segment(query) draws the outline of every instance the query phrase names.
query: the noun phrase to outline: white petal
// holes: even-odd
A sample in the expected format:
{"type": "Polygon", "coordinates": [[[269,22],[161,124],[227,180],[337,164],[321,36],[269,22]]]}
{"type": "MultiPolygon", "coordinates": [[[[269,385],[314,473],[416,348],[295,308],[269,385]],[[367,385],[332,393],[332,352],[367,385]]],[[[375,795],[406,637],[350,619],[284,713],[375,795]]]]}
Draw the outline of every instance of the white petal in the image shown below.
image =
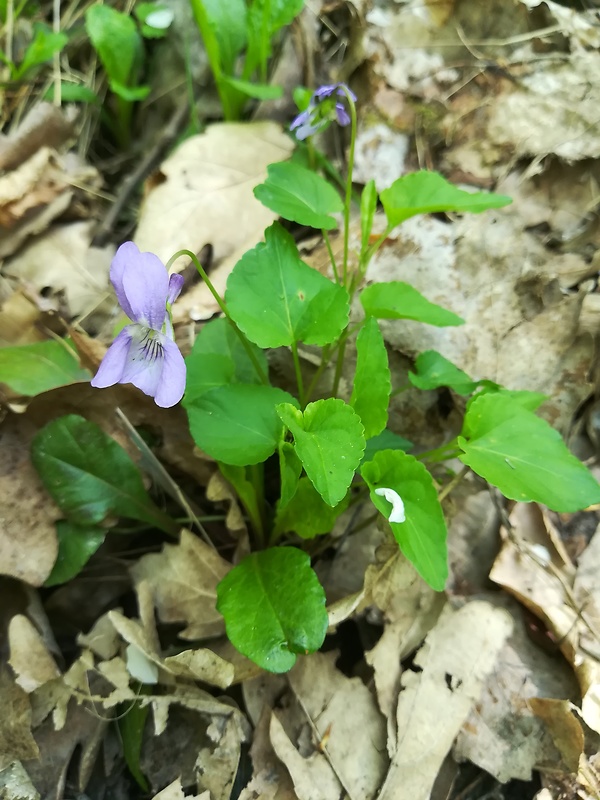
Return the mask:
{"type": "Polygon", "coordinates": [[[383,487],[375,489],[375,494],[379,496],[383,496],[388,502],[392,504],[392,510],[389,516],[389,521],[392,523],[401,523],[405,522],[405,510],[403,501],[397,492],[390,488],[383,487]]]}

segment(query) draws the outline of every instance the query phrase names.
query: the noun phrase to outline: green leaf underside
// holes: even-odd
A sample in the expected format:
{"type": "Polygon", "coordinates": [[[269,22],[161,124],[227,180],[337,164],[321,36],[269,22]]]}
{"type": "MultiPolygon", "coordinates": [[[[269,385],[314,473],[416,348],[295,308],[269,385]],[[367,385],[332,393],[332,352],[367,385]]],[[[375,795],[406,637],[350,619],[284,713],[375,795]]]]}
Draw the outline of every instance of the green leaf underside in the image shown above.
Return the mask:
{"type": "Polygon", "coordinates": [[[343,203],[338,193],[324,178],[312,171],[294,162],[288,161],[268,165],[268,176],[265,182],[255,187],[254,195],[261,203],[285,219],[314,228],[329,230],[337,227],[337,222],[331,214],[343,211],[343,203]]]}
{"type": "Polygon", "coordinates": [[[441,212],[463,212],[478,213],[490,209],[502,207],[512,202],[510,197],[484,192],[473,193],[462,190],[450,183],[437,172],[419,171],[399,178],[387,189],[381,192],[380,198],[390,226],[396,226],[414,215],[441,212]]]}
{"type": "Polygon", "coordinates": [[[512,390],[506,389],[490,381],[482,381],[482,389],[467,401],[466,412],[475,400],[487,394],[497,394],[512,400],[525,409],[531,411],[535,411],[548,397],[543,393],[526,390],[512,390]]]}
{"type": "Polygon", "coordinates": [[[268,671],[278,673],[285,672],[292,668],[299,653],[314,652],[323,644],[328,624],[324,591],[311,567],[308,555],[294,548],[285,547],[271,549],[251,554],[229,572],[217,587],[217,609],[224,616],[228,638],[240,652],[268,671]]]}
{"type": "Polygon", "coordinates": [[[291,23],[304,7],[304,0],[253,0],[248,9],[248,47],[246,55],[245,74],[251,75],[261,62],[263,57],[270,58],[272,50],[271,43],[274,35],[283,27],[291,23]]]}
{"type": "Polygon", "coordinates": [[[474,399],[468,408],[463,427],[463,436],[458,437],[458,444],[464,452],[459,458],[487,481],[498,487],[507,498],[522,501],[537,501],[558,512],[573,512],[600,502],[600,486],[588,470],[568,449],[557,431],[546,422],[511,398],[501,393],[488,393],[474,399]]]}
{"type": "Polygon", "coordinates": [[[395,281],[371,284],[361,292],[360,299],[366,314],[381,319],[406,319],[418,321],[440,327],[463,325],[464,320],[452,312],[427,300],[422,294],[405,282],[395,281]]]}
{"type": "Polygon", "coordinates": [[[281,86],[276,85],[256,83],[231,77],[227,77],[223,79],[226,84],[249,97],[261,100],[277,99],[282,96],[283,90],[281,86]]]}
{"type": "MultiPolygon", "coordinates": [[[[191,401],[213,388],[233,383],[259,384],[261,380],[247,352],[230,323],[224,318],[218,318],[208,323],[201,331],[195,341],[191,353],[185,358],[187,371],[186,390],[186,402],[191,401]]],[[[268,370],[267,360],[263,351],[252,343],[249,343],[257,361],[266,375],[268,370]]]]}
{"type": "Polygon", "coordinates": [[[89,7],[86,13],[86,29],[94,48],[97,52],[111,84],[118,87],[127,87],[130,83],[137,64],[141,57],[142,49],[142,41],[134,20],[128,15],[106,5],[97,4],[89,7]]]}
{"type": "Polygon", "coordinates": [[[372,229],[374,217],[377,206],[378,197],[375,182],[372,178],[364,187],[361,196],[361,251],[364,252],[367,250],[372,229]]]}
{"type": "Polygon", "coordinates": [[[448,573],[445,521],[432,478],[425,466],[413,457],[397,449],[377,452],[372,460],[361,467],[361,475],[369,487],[371,499],[376,508],[388,519],[393,506],[383,497],[375,494],[376,488],[390,488],[396,491],[404,502],[406,521],[402,523],[390,523],[390,527],[404,555],[409,559],[423,579],[436,591],[443,591],[448,573]]]}
{"type": "Polygon", "coordinates": [[[288,442],[281,442],[279,446],[279,455],[281,488],[278,509],[283,510],[292,499],[297,491],[300,475],[302,471],[302,465],[296,453],[292,444],[288,442]]]}
{"type": "Polygon", "coordinates": [[[409,372],[408,376],[411,383],[416,387],[423,390],[432,390],[444,386],[452,389],[459,394],[464,395],[470,394],[480,385],[478,381],[473,381],[468,374],[456,366],[437,351],[430,350],[422,353],[417,357],[415,364],[416,373],[409,372]]]}
{"type": "Polygon", "coordinates": [[[77,415],[67,415],[54,420],[38,432],[32,443],[32,460],[46,488],[71,522],[83,525],[100,523],[110,514],[147,522],[171,533],[175,527],[155,505],[146,492],[139,470],[122,447],[98,426],[77,415]]]}
{"type": "Polygon", "coordinates": [[[349,311],[349,299],[347,291],[304,263],[299,257],[294,240],[278,223],[265,230],[265,241],[246,253],[234,268],[227,282],[226,300],[232,317],[248,338],[262,348],[288,346],[296,342],[322,346],[337,339],[347,324],[349,311]]]}
{"type": "Polygon", "coordinates": [[[64,583],[78,575],[91,557],[103,543],[108,532],[107,530],[93,525],[85,526],[76,525],[65,520],[59,520],[56,524],[58,543],[58,552],[57,559],[51,572],[44,585],[48,587],[64,583]]]}
{"type": "Polygon", "coordinates": [[[399,435],[394,433],[387,428],[378,435],[368,439],[366,442],[365,452],[363,456],[363,463],[372,460],[376,452],[383,450],[394,450],[398,449],[407,452],[412,449],[413,443],[399,435]]]}
{"type": "Polygon", "coordinates": [[[297,490],[292,499],[285,507],[279,504],[276,517],[275,526],[276,534],[293,532],[304,539],[311,539],[319,535],[330,533],[338,516],[347,508],[350,497],[348,493],[336,507],[326,504],[311,482],[306,476],[299,480],[297,490]]]}
{"type": "Polygon", "coordinates": [[[342,501],[352,481],[356,469],[360,463],[365,447],[364,430],[359,417],[350,406],[340,399],[329,398],[308,404],[303,413],[289,404],[282,404],[277,407],[277,412],[283,422],[293,435],[295,450],[309,478],[326,503],[333,507],[342,501]]]}
{"type": "Polygon", "coordinates": [[[88,371],[80,367],[77,355],[70,347],[67,339],[63,342],[50,340],[42,342],[14,347],[0,348],[0,382],[7,384],[13,390],[27,396],[34,396],[58,387],[89,380],[91,376],[88,371]]]}
{"type": "Polygon", "coordinates": [[[221,68],[225,74],[233,75],[237,57],[246,45],[247,35],[247,9],[245,0],[201,0],[218,45],[221,68]]]}
{"type": "Polygon", "coordinates": [[[34,37],[27,48],[25,52],[23,60],[19,66],[14,72],[13,76],[15,80],[19,80],[31,69],[41,65],[51,60],[55,54],[59,52],[65,47],[68,42],[68,36],[63,32],[55,32],[42,23],[38,23],[34,25],[34,37]]]}
{"type": "Polygon", "coordinates": [[[364,435],[368,439],[379,434],[385,428],[388,418],[388,407],[391,390],[391,378],[386,347],[377,320],[371,316],[366,321],[356,340],[357,360],[353,389],[350,404],[361,419],[364,429],[364,435]]]}
{"type": "Polygon", "coordinates": [[[282,403],[298,404],[296,400],[285,391],[271,386],[243,384],[232,384],[215,388],[190,401],[184,400],[189,420],[191,434],[198,447],[216,460],[236,466],[246,466],[262,462],[273,454],[281,437],[283,426],[275,409],[276,405],[282,403]]]}

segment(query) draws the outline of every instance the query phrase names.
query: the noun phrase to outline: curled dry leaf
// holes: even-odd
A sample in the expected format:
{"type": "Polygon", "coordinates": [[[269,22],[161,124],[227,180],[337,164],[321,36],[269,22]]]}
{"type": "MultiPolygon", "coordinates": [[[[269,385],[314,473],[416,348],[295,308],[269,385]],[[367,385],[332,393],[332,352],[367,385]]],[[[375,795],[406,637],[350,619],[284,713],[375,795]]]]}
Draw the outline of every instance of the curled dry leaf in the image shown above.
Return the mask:
{"type": "Polygon", "coordinates": [[[24,690],[29,693],[55,678],[60,677],[60,671],[39,633],[26,616],[17,613],[10,621],[8,631],[10,654],[9,662],[15,674],[17,684],[24,690]]]}
{"type": "Polygon", "coordinates": [[[187,626],[178,636],[187,640],[208,638],[221,635],[224,631],[224,621],[216,609],[216,586],[232,566],[219,556],[217,552],[189,531],[182,529],[180,543],[175,545],[166,544],[160,554],[149,554],[141,558],[131,570],[135,583],[146,579],[151,589],[160,620],[166,623],[184,622],[187,626]]]}

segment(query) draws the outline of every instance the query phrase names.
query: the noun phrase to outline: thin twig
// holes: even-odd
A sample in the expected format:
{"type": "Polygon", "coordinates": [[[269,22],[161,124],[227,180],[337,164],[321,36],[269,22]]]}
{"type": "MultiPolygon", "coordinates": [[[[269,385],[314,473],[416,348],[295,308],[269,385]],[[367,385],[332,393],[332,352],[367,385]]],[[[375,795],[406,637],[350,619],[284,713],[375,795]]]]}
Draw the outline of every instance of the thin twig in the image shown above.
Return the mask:
{"type": "Polygon", "coordinates": [[[150,173],[159,162],[170,145],[175,141],[188,117],[189,110],[187,102],[181,105],[152,148],[129,175],[123,181],[119,193],[109,210],[94,237],[92,244],[98,247],[104,246],[111,237],[115,223],[134,190],[150,173]]]}

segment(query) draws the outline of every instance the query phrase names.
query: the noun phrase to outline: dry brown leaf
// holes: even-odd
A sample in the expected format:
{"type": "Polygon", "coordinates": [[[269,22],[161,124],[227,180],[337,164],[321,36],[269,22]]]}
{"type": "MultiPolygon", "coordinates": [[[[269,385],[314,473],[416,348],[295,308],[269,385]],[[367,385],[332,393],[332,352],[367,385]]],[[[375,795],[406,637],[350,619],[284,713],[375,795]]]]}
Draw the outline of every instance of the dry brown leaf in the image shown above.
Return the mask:
{"type": "Polygon", "coordinates": [[[161,554],[149,554],[141,558],[132,568],[132,574],[136,583],[146,579],[152,591],[159,617],[164,623],[185,622],[187,626],[179,635],[183,639],[191,640],[218,636],[224,632],[224,621],[216,609],[216,586],[232,566],[219,556],[216,551],[190,532],[183,529],[179,545],[166,544],[161,554]]]}
{"type": "Polygon", "coordinates": [[[19,251],[17,255],[5,263],[3,273],[13,277],[32,287],[39,293],[50,288],[52,294],[64,294],[69,314],[74,317],[88,317],[102,304],[109,299],[113,303],[113,296],[108,284],[108,275],[114,248],[98,249],[90,246],[94,228],[94,222],[77,222],[66,225],[57,225],[19,251]]]}
{"type": "Polygon", "coordinates": [[[348,678],[335,667],[331,655],[317,653],[300,660],[288,676],[290,686],[299,706],[294,715],[296,720],[303,718],[303,726],[308,722],[313,747],[318,748],[308,758],[304,758],[297,749],[283,730],[279,717],[274,715],[271,724],[271,741],[276,753],[290,771],[296,792],[301,799],[335,797],[343,789],[355,800],[364,800],[375,797],[387,769],[385,720],[377,708],[372,694],[358,678],[348,678]]]}
{"type": "Polygon", "coordinates": [[[296,795],[301,800],[338,800],[345,792],[344,787],[329,765],[324,755],[317,751],[307,757],[303,757],[298,751],[288,736],[276,713],[272,713],[270,724],[270,740],[276,754],[288,769],[293,782],[296,795]]]}
{"type": "Polygon", "coordinates": [[[585,738],[581,724],[573,712],[575,707],[569,701],[550,698],[531,698],[527,703],[535,715],[544,721],[564,764],[567,772],[576,773],[578,769],[580,758],[584,750],[585,738]]]}
{"type": "Polygon", "coordinates": [[[14,761],[10,766],[5,769],[0,770],[0,796],[4,800],[40,800],[40,794],[33,785],[23,766],[20,761],[14,761]]]}
{"type": "MultiPolygon", "coordinates": [[[[375,257],[368,272],[370,281],[407,280],[431,301],[458,312],[466,325],[442,329],[403,320],[382,321],[381,325],[386,341],[410,357],[429,349],[437,350],[475,379],[488,378],[510,388],[542,391],[551,397],[543,406],[543,413],[557,427],[567,429],[575,410],[588,393],[587,377],[593,354],[592,340],[577,336],[581,300],[578,296],[561,294],[555,267],[548,259],[546,250],[534,236],[523,231],[521,219],[509,209],[467,216],[449,225],[428,217],[416,217],[408,220],[393,234],[375,257]],[[542,291],[554,284],[557,291],[542,291]]],[[[405,392],[394,404],[394,410],[411,420],[416,392],[405,392]]],[[[417,427],[431,428],[423,420],[417,427]]]]}
{"type": "Polygon", "coordinates": [[[37,630],[25,615],[18,614],[13,616],[9,624],[8,633],[10,652],[9,663],[15,674],[16,683],[29,694],[33,691],[48,682],[60,676],[60,672],[53,658],[37,630]]]}
{"type": "Polygon", "coordinates": [[[428,800],[437,774],[457,734],[479,696],[486,677],[496,667],[497,657],[512,629],[512,618],[504,611],[484,602],[474,601],[455,611],[447,606],[434,629],[429,634],[424,645],[415,658],[415,665],[423,670],[419,672],[407,670],[402,677],[403,690],[400,694],[397,709],[398,745],[383,787],[379,796],[380,800],[428,800]]]}
{"type": "Polygon", "coordinates": [[[32,438],[36,431],[24,418],[10,415],[2,423],[0,429],[0,573],[20,579],[34,586],[42,585],[52,570],[58,553],[58,545],[54,523],[61,517],[60,511],[45,490],[30,460],[29,454],[32,438]]]}
{"type": "Polygon", "coordinates": [[[540,550],[539,529],[523,523],[523,518],[528,519],[532,509],[524,504],[516,504],[510,518],[513,533],[507,537],[489,577],[512,593],[548,627],[574,671],[580,686],[583,699],[581,709],[582,718],[589,727],[600,733],[600,634],[597,609],[600,605],[597,592],[589,575],[596,575],[600,558],[600,539],[597,532],[580,558],[575,577],[569,565],[564,565],[553,546],[549,536],[540,550]]]}
{"type": "MultiPolygon", "coordinates": [[[[215,260],[219,261],[249,241],[259,242],[264,230],[277,216],[254,198],[252,188],[265,179],[267,164],[288,159],[294,144],[278,125],[271,122],[255,123],[228,123],[211,125],[204,133],[187,139],[161,166],[160,179],[145,199],[135,237],[136,244],[143,250],[154,252],[165,262],[178,250],[187,249],[197,253],[207,244],[212,244],[215,260]]],[[[188,259],[184,258],[175,263],[183,265],[188,259]]]]}
{"type": "Polygon", "coordinates": [[[505,607],[513,612],[514,628],[511,636],[498,655],[497,665],[487,678],[479,700],[459,733],[452,753],[458,761],[468,760],[490,773],[502,784],[512,779],[531,781],[533,770],[546,766],[575,772],[581,750],[575,756],[575,767],[570,769],[561,760],[562,751],[555,746],[555,736],[541,714],[535,714],[534,704],[539,701],[543,703],[569,704],[565,698],[578,698],[577,681],[565,660],[556,658],[556,653],[548,653],[532,641],[525,628],[520,611],[513,601],[503,602],[494,594],[490,600],[494,606],[505,607]],[[506,731],[512,732],[507,739],[506,731]]]}
{"type": "Polygon", "coordinates": [[[411,564],[401,554],[397,553],[383,565],[369,567],[365,580],[368,598],[383,612],[386,623],[382,636],[373,649],[365,654],[366,661],[373,667],[379,707],[387,720],[387,746],[389,755],[395,754],[397,742],[396,709],[401,685],[400,680],[402,671],[401,662],[419,646],[438,619],[445,602],[443,594],[434,592],[418,575],[411,564]]]}
{"type": "Polygon", "coordinates": [[[26,115],[15,130],[8,135],[0,135],[0,170],[13,170],[36,152],[43,147],[57,148],[66,142],[73,134],[73,120],[69,118],[69,113],[49,102],[38,102],[26,115]]]}
{"type": "Polygon", "coordinates": [[[183,789],[180,777],[171,783],[171,784],[154,796],[152,800],[211,800],[210,796],[210,792],[206,791],[198,795],[185,795],[183,789]]]}
{"type": "Polygon", "coordinates": [[[35,758],[39,757],[39,750],[31,732],[31,705],[27,693],[16,684],[10,675],[8,670],[4,665],[0,665],[0,700],[2,711],[0,715],[0,770],[4,769],[15,761],[35,758]]]}

